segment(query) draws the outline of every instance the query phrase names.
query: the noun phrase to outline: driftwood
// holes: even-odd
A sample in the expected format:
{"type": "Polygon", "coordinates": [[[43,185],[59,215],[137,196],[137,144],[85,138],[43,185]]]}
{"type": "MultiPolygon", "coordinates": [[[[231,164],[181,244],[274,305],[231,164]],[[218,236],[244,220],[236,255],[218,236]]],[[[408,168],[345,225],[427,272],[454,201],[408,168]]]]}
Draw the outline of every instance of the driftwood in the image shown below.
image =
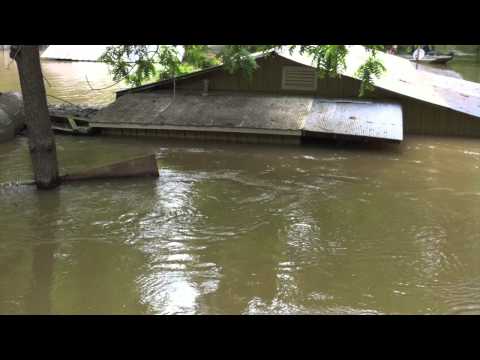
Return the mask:
{"type": "MultiPolygon", "coordinates": [[[[115,163],[83,171],[70,174],[66,174],[60,177],[62,182],[96,179],[123,178],[136,177],[159,177],[159,172],[156,160],[155,155],[151,154],[151,155],[141,157],[115,163]]],[[[34,185],[36,184],[34,180],[29,180],[27,181],[23,181],[0,183],[0,188],[15,186],[30,185],[34,185]]]]}
{"type": "Polygon", "coordinates": [[[71,174],[66,174],[61,177],[62,182],[95,179],[118,178],[147,176],[158,177],[159,175],[157,164],[154,154],[146,156],[132,159],[87,170],[71,174]]]}
{"type": "Polygon", "coordinates": [[[344,176],[328,175],[317,175],[322,178],[337,180],[340,181],[356,183],[361,181],[361,179],[360,178],[344,176]]]}

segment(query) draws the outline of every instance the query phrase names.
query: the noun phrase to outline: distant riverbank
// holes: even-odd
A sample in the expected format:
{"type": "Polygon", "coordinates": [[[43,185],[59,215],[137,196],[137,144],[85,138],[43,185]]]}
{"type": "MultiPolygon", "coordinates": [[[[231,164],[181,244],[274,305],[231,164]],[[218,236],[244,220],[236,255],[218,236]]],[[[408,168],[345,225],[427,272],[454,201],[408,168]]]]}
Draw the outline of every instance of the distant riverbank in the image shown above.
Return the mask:
{"type": "MultiPolygon", "coordinates": [[[[118,84],[111,86],[114,82],[110,73],[107,65],[102,63],[80,62],[42,61],[42,67],[43,73],[46,79],[46,91],[48,95],[48,102],[53,104],[66,103],[73,103],[77,105],[85,105],[96,106],[105,105],[115,100],[115,91],[128,87],[124,84],[118,84]],[[101,90],[92,90],[86,80],[86,76],[94,89],[103,89],[101,90]]],[[[16,66],[15,62],[11,62],[8,51],[0,51],[0,92],[20,91],[20,85],[16,66]]]]}

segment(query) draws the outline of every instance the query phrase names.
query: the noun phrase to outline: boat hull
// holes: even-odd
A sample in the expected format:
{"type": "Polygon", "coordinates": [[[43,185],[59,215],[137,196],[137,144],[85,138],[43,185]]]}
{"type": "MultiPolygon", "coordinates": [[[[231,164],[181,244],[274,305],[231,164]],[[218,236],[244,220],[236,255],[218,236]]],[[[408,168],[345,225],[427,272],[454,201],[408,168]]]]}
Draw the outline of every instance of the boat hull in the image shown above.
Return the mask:
{"type": "Polygon", "coordinates": [[[452,60],[454,56],[448,55],[442,55],[440,56],[425,56],[424,58],[420,59],[416,59],[411,56],[402,56],[405,58],[413,62],[416,62],[426,64],[445,64],[452,60]]]}

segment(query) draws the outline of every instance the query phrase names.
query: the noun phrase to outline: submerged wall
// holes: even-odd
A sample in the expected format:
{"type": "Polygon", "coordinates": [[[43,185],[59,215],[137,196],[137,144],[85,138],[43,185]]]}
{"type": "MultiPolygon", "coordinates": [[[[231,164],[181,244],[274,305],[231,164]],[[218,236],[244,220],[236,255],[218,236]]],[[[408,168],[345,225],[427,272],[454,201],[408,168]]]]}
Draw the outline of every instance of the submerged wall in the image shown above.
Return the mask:
{"type": "Polygon", "coordinates": [[[104,135],[115,136],[153,137],[184,140],[210,141],[236,143],[253,144],[300,144],[302,140],[300,136],[278,135],[247,133],[220,132],[204,131],[151,129],[117,128],[99,128],[100,133],[104,135]]]}

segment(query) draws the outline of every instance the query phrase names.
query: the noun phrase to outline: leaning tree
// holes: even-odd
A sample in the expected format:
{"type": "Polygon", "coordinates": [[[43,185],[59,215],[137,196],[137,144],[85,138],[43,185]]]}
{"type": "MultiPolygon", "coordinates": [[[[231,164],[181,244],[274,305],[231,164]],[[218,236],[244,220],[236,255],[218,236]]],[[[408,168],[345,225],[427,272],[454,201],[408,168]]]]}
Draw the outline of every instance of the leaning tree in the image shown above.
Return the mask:
{"type": "Polygon", "coordinates": [[[39,189],[51,189],[56,187],[60,184],[55,139],[51,126],[51,122],[47,102],[40,61],[39,46],[12,45],[10,55],[16,62],[18,70],[24,106],[25,115],[28,132],[28,142],[34,174],[35,183],[39,189]]]}

